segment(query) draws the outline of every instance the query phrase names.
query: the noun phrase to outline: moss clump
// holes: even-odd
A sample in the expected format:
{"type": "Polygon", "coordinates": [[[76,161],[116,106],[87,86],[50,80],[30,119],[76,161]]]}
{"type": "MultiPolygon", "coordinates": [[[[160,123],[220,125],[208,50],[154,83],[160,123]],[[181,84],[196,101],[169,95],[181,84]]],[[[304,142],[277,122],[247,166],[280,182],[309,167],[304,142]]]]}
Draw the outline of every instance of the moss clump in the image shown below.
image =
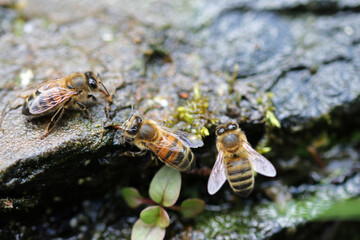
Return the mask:
{"type": "Polygon", "coordinates": [[[275,114],[275,111],[276,109],[272,101],[273,95],[274,97],[273,93],[269,92],[267,92],[262,94],[261,95],[261,96],[257,98],[258,103],[261,104],[264,112],[265,118],[265,123],[268,128],[279,128],[281,127],[280,123],[275,114]]]}
{"type": "Polygon", "coordinates": [[[273,149],[269,146],[269,139],[272,134],[272,130],[281,127],[281,125],[278,119],[275,114],[276,109],[272,101],[272,99],[274,95],[270,92],[266,92],[257,97],[257,101],[260,106],[265,125],[265,136],[259,143],[256,148],[259,153],[264,154],[269,152],[273,149]]]}
{"type": "Polygon", "coordinates": [[[184,105],[177,107],[176,111],[172,114],[170,116],[167,123],[169,126],[180,125],[181,128],[199,137],[204,137],[209,135],[209,128],[215,125],[218,121],[213,115],[209,108],[209,98],[202,96],[197,83],[194,87],[194,91],[193,98],[185,103],[184,105]]]}

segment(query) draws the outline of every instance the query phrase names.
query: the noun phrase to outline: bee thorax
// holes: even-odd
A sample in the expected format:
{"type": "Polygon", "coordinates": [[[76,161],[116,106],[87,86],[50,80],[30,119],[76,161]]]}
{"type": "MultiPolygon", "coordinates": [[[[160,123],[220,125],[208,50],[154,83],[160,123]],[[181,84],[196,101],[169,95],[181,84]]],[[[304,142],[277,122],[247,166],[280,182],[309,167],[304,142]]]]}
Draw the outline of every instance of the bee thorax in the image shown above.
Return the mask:
{"type": "Polygon", "coordinates": [[[151,125],[147,124],[143,124],[141,127],[139,132],[138,133],[138,137],[141,139],[152,140],[156,137],[157,133],[155,129],[151,125]]]}
{"type": "Polygon", "coordinates": [[[83,75],[77,75],[79,76],[75,76],[71,79],[70,80],[70,84],[72,88],[77,89],[84,89],[85,91],[86,85],[86,80],[83,75]]]}
{"type": "Polygon", "coordinates": [[[238,147],[239,142],[238,139],[237,135],[233,134],[228,134],[224,136],[222,140],[222,143],[226,149],[230,150],[238,147]]]}

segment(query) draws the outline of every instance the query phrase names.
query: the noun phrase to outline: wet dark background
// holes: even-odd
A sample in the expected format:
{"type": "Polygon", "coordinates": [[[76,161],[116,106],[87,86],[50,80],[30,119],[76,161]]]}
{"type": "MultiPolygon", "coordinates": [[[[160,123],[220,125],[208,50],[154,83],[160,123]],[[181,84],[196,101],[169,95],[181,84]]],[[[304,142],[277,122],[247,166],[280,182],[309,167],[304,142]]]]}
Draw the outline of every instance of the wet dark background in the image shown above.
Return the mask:
{"type": "Polygon", "coordinates": [[[132,210],[127,207],[120,196],[120,189],[125,186],[133,186],[146,196],[149,183],[158,166],[149,166],[146,159],[118,157],[120,153],[130,147],[122,145],[118,132],[102,128],[106,118],[104,110],[105,101],[99,98],[99,103],[90,108],[96,122],[90,122],[79,112],[68,112],[54,131],[45,140],[40,140],[48,122],[48,118],[31,121],[21,114],[22,93],[29,84],[79,71],[93,70],[102,74],[106,87],[115,96],[110,112],[113,123],[121,123],[132,114],[131,106],[145,117],[161,120],[169,120],[170,125],[200,134],[209,131],[204,148],[195,151],[198,169],[211,167],[216,156],[214,132],[215,121],[236,120],[245,131],[251,143],[267,156],[278,170],[278,177],[271,179],[257,175],[255,190],[248,199],[241,199],[234,196],[227,184],[214,196],[209,196],[206,191],[207,176],[200,174],[183,174],[183,185],[180,199],[197,196],[207,202],[206,212],[192,220],[186,220],[176,213],[170,213],[172,223],[167,230],[166,239],[359,239],[360,193],[359,154],[360,126],[359,122],[360,66],[360,2],[355,0],[325,1],[203,1],[117,1],[113,0],[97,1],[84,0],[80,1],[2,0],[0,4],[0,205],[0,239],[129,239],[132,224],[137,220],[140,209],[132,210]],[[183,118],[179,106],[184,106],[189,118],[183,118]],[[279,120],[281,128],[276,127],[273,116],[279,120]],[[194,89],[202,94],[197,101],[194,89]]]}

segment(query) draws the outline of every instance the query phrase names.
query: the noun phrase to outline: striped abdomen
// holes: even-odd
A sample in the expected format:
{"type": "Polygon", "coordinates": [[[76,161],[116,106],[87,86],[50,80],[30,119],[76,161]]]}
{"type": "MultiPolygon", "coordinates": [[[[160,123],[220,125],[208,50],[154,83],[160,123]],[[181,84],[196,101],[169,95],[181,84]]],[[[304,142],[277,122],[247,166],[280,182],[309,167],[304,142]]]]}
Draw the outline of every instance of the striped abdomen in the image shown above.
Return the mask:
{"type": "Polygon", "coordinates": [[[147,144],[150,150],[151,150],[156,154],[159,159],[168,165],[177,169],[181,171],[189,170],[194,162],[194,156],[190,148],[184,146],[179,139],[174,136],[170,134],[164,133],[161,139],[155,143],[147,144]]]}
{"type": "Polygon", "coordinates": [[[252,192],[254,184],[254,177],[252,169],[249,161],[247,157],[243,156],[241,156],[241,157],[233,159],[225,159],[226,169],[227,174],[229,183],[234,192],[242,197],[246,197],[252,192]]]}

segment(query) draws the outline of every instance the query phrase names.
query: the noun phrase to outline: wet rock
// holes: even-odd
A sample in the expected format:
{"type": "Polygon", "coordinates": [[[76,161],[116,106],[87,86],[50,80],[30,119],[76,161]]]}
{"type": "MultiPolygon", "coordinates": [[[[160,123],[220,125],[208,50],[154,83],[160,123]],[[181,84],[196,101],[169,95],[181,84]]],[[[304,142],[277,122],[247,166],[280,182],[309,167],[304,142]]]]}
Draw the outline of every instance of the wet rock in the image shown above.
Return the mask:
{"type": "Polygon", "coordinates": [[[274,69],[277,66],[292,52],[295,44],[288,23],[278,16],[272,13],[257,13],[249,12],[245,13],[240,11],[234,11],[223,12],[212,24],[209,29],[211,31],[207,35],[208,42],[204,50],[205,59],[212,62],[207,63],[216,69],[221,69],[228,72],[233,71],[234,65],[238,64],[240,68],[238,76],[249,76],[274,69]],[[211,58],[210,55],[218,56],[216,58],[211,58]]]}
{"type": "Polygon", "coordinates": [[[321,66],[315,74],[311,74],[308,70],[304,70],[289,72],[272,88],[273,92],[277,93],[274,98],[274,104],[282,108],[277,110],[279,119],[283,119],[284,127],[290,127],[299,129],[299,125],[306,126],[303,121],[309,121],[309,119],[316,119],[330,112],[337,106],[343,106],[357,100],[360,90],[360,79],[358,76],[358,72],[354,66],[350,65],[346,62],[339,62],[341,61],[321,66]],[[296,122],[300,123],[297,126],[296,122]]]}
{"type": "Polygon", "coordinates": [[[339,13],[330,17],[305,13],[292,16],[285,14],[276,14],[271,11],[246,11],[240,8],[230,9],[226,8],[223,12],[219,12],[212,20],[210,26],[201,31],[206,43],[202,53],[207,64],[215,69],[221,69],[227,72],[233,72],[235,64],[239,66],[238,75],[239,80],[235,82],[234,88],[240,91],[249,83],[264,91],[271,91],[274,95],[274,101],[277,115],[283,123],[283,127],[289,128],[297,122],[304,124],[319,118],[336,107],[343,103],[356,101],[360,91],[351,83],[357,84],[358,78],[357,55],[353,53],[357,47],[359,36],[354,30],[359,28],[360,20],[356,13],[346,15],[339,13]],[[314,91],[303,90],[304,95],[300,93],[304,87],[305,80],[314,91]],[[348,96],[334,99],[334,94],[341,93],[342,97],[349,92],[353,92],[348,96]],[[328,82],[323,86],[318,79],[323,79],[328,82]],[[346,69],[335,70],[342,65],[346,65],[346,69]],[[310,105],[302,104],[303,101],[311,101],[310,105]],[[339,92],[335,93],[331,85],[337,88],[339,92]],[[290,105],[299,107],[293,107],[289,110],[290,105]]]}

